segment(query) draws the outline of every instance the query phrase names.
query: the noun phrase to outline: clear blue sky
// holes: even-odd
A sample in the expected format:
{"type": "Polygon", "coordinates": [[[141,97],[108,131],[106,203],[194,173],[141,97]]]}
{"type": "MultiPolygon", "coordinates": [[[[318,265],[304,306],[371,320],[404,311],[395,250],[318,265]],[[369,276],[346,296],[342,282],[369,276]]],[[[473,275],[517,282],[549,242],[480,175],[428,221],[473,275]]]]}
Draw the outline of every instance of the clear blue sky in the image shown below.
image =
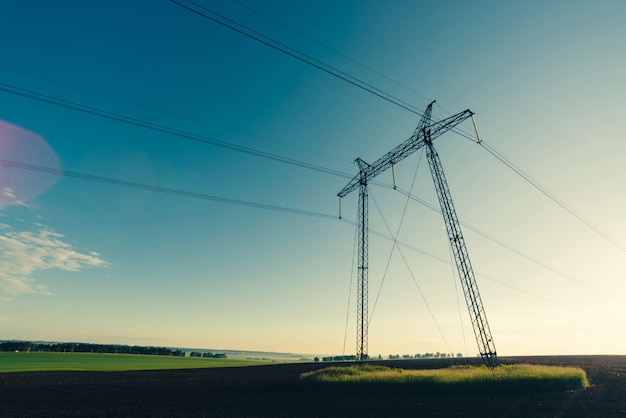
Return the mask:
{"type": "MultiPolygon", "coordinates": [[[[422,110],[434,99],[433,117],[439,120],[469,107],[474,112],[482,138],[613,241],[609,241],[542,194],[477,144],[451,131],[436,141],[460,220],[494,239],[463,229],[498,354],[626,354],[626,252],[625,194],[626,150],[622,120],[626,110],[624,1],[439,2],[198,0],[198,4],[355,77],[422,110]]],[[[14,94],[19,89],[329,169],[355,175],[355,157],[372,162],[411,135],[420,116],[168,1],[26,1],[4,4],[0,28],[3,43],[0,65],[0,158],[9,161],[325,215],[338,214],[338,192],[350,179],[155,131],[14,94]]],[[[0,339],[73,341],[330,354],[355,353],[355,277],[351,281],[357,199],[356,192],[343,199],[343,220],[216,202],[0,166],[0,339]]],[[[370,185],[370,355],[452,351],[474,356],[477,351],[462,295],[458,295],[441,215],[412,200],[402,218],[406,197],[386,186],[370,185]],[[410,271],[389,242],[385,221],[394,232],[402,221],[399,237],[410,271]]],[[[438,204],[425,157],[418,152],[397,165],[398,186],[431,204],[438,204]]],[[[389,186],[392,173],[384,173],[378,179],[389,186]]],[[[473,133],[469,120],[459,127],[473,133]]]]}

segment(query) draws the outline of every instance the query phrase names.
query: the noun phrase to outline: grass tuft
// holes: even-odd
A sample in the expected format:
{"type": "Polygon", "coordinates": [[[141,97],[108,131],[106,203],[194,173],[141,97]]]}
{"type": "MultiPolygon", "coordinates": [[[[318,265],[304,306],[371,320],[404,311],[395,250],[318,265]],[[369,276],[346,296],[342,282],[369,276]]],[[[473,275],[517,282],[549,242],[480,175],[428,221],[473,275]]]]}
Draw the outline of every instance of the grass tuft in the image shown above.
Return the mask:
{"type": "Polygon", "coordinates": [[[301,382],[305,387],[321,389],[374,390],[417,390],[431,392],[519,392],[560,391],[587,388],[589,384],[585,371],[576,367],[564,367],[524,364],[502,365],[493,370],[483,366],[455,366],[443,369],[417,370],[408,370],[371,365],[360,365],[344,367],[332,367],[302,374],[301,382]]]}

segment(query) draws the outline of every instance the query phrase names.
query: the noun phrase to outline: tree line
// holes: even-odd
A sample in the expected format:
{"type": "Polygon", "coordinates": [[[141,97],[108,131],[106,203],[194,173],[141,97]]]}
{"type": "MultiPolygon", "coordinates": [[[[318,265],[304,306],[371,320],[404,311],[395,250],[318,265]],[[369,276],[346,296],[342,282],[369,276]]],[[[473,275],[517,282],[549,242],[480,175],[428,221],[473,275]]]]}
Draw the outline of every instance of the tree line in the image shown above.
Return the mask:
{"type": "Polygon", "coordinates": [[[190,352],[190,357],[214,358],[227,358],[227,355],[224,353],[201,352],[200,352],[190,352]]]}
{"type": "Polygon", "coordinates": [[[85,353],[96,353],[129,354],[157,355],[168,356],[178,356],[183,357],[186,353],[180,350],[163,347],[143,346],[136,346],[109,344],[75,343],[43,343],[24,341],[6,341],[0,343],[0,351],[27,352],[62,352],[85,353]]]}
{"type": "MultiPolygon", "coordinates": [[[[415,359],[438,358],[452,358],[454,357],[459,358],[463,357],[462,353],[458,353],[454,356],[450,353],[438,352],[434,353],[430,353],[426,353],[411,355],[406,354],[401,356],[397,354],[388,356],[389,360],[408,359],[415,359]]],[[[382,356],[379,355],[379,359],[382,359],[382,356]]]]}
{"type": "MultiPolygon", "coordinates": [[[[408,359],[417,359],[440,358],[452,358],[453,354],[437,352],[435,353],[430,353],[426,352],[428,353],[410,355],[408,354],[401,355],[397,354],[392,354],[388,355],[387,359],[391,360],[408,359]]],[[[354,361],[358,358],[354,355],[346,355],[342,356],[336,356],[322,357],[322,362],[347,361],[354,361]]],[[[382,355],[378,355],[377,357],[368,357],[367,360],[382,360],[384,359],[382,355]]],[[[464,356],[460,353],[456,353],[456,358],[461,358],[464,356]]],[[[320,361],[319,357],[315,357],[314,361],[318,362],[320,361]]]]}
{"type": "MultiPolygon", "coordinates": [[[[356,355],[344,355],[340,356],[335,356],[323,357],[322,360],[323,362],[344,361],[354,361],[358,358],[357,357],[356,355]]],[[[318,363],[319,359],[317,356],[314,361],[318,363]]]]}

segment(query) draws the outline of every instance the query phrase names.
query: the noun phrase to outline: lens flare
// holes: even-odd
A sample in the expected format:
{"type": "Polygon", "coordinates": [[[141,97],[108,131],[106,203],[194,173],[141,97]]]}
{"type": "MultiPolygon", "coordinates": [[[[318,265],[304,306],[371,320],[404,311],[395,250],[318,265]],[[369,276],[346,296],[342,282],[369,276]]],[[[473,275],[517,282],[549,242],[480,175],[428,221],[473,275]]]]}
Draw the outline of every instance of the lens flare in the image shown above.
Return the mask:
{"type": "Polygon", "coordinates": [[[2,164],[2,162],[15,162],[43,166],[49,168],[60,169],[60,163],[55,153],[46,141],[39,135],[7,122],[0,120],[0,206],[23,205],[28,201],[40,195],[53,186],[58,180],[57,176],[12,167],[2,164]]]}

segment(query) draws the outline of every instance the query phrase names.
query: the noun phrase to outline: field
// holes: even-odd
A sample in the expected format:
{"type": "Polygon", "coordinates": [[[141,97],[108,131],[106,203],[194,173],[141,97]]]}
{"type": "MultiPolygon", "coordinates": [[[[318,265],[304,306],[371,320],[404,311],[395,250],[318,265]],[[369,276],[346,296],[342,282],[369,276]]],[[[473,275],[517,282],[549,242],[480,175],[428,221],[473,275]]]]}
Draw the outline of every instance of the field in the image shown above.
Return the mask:
{"type": "Polygon", "coordinates": [[[0,372],[71,371],[118,371],[184,369],[222,367],[233,367],[259,365],[264,363],[257,361],[236,360],[228,359],[196,358],[163,356],[139,355],[86,353],[58,353],[40,352],[28,353],[0,352],[0,372]]]}
{"type": "MultiPolygon", "coordinates": [[[[0,373],[0,417],[98,416],[103,417],[354,417],[508,417],[512,418],[543,417],[626,417],[626,356],[555,356],[551,357],[520,357],[500,358],[504,364],[524,363],[580,367],[586,371],[591,386],[586,389],[506,393],[488,390],[472,393],[426,393],[419,391],[322,391],[311,391],[301,385],[300,375],[329,366],[323,363],[277,364],[249,367],[112,372],[80,372],[72,371],[0,373]]],[[[375,363],[394,368],[398,367],[408,370],[447,368],[453,364],[451,359],[388,361],[375,363]]],[[[474,365],[480,365],[480,359],[470,359],[474,365]]]]}

